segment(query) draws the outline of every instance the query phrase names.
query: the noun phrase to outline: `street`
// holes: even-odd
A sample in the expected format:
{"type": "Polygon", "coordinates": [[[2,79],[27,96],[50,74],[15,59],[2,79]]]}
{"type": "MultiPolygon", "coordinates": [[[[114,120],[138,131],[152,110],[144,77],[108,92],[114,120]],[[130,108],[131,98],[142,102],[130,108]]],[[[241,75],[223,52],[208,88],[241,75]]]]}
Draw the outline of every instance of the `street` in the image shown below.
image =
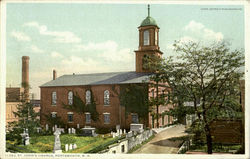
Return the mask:
{"type": "Polygon", "coordinates": [[[156,134],[154,138],[149,142],[144,145],[133,153],[143,153],[158,154],[162,153],[171,154],[176,154],[179,149],[179,144],[181,144],[181,141],[170,141],[169,139],[174,137],[178,137],[186,135],[185,131],[184,133],[185,127],[184,125],[176,125],[176,126],[169,128],[160,132],[161,133],[156,134]]]}

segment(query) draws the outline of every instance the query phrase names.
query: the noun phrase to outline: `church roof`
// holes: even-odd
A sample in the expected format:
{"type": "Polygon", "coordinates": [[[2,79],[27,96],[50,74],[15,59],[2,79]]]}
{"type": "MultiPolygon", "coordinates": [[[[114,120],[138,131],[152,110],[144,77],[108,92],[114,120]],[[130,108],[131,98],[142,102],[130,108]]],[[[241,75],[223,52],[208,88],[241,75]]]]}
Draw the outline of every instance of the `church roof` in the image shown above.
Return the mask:
{"type": "Polygon", "coordinates": [[[39,87],[46,87],[65,86],[71,86],[90,85],[96,85],[115,84],[120,84],[139,83],[148,82],[150,77],[151,74],[152,76],[152,73],[148,73],[128,72],[112,72],[110,73],[105,73],[85,74],[81,74],[65,75],[61,76],[42,85],[39,87]]]}
{"type": "Polygon", "coordinates": [[[149,16],[147,16],[142,22],[140,26],[140,27],[145,26],[157,26],[158,28],[156,21],[154,20],[155,19],[149,16]]]}

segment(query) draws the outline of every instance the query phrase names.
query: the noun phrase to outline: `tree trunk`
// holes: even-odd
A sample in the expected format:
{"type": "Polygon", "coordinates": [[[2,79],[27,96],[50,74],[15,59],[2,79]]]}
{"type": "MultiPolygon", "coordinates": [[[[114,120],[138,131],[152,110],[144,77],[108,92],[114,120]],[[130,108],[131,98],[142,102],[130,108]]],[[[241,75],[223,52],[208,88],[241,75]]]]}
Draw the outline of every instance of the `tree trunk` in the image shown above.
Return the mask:
{"type": "Polygon", "coordinates": [[[207,152],[208,154],[212,154],[212,139],[210,130],[208,126],[207,125],[205,130],[207,131],[206,134],[206,138],[207,148],[207,152]]]}

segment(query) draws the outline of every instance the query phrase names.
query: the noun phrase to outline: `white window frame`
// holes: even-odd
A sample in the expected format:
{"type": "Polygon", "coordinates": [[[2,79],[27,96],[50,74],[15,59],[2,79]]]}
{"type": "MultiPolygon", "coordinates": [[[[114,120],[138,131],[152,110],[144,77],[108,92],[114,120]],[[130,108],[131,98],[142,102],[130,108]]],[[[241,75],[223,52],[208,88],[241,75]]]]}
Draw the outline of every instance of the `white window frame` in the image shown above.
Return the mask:
{"type": "Polygon", "coordinates": [[[143,33],[143,45],[150,45],[150,34],[149,30],[145,30],[143,33]]]}
{"type": "Polygon", "coordinates": [[[56,106],[57,102],[57,95],[56,91],[53,91],[51,95],[52,98],[51,103],[52,106],[56,106]]]}
{"type": "Polygon", "coordinates": [[[109,106],[110,104],[110,91],[109,90],[105,90],[104,93],[104,106],[109,106]]]}
{"type": "Polygon", "coordinates": [[[91,124],[91,114],[88,112],[86,112],[85,115],[85,123],[89,124],[90,122],[91,124]],[[90,118],[87,120],[87,116],[88,114],[90,118]]]}
{"type": "Polygon", "coordinates": [[[91,102],[91,91],[89,90],[88,89],[85,93],[85,98],[86,104],[90,104],[91,102]]]}
{"type": "Polygon", "coordinates": [[[155,45],[158,45],[158,34],[156,30],[155,31],[155,45]]]}
{"type": "Polygon", "coordinates": [[[69,91],[68,94],[68,105],[73,105],[73,91],[69,91]],[[70,93],[71,93],[71,94],[70,95],[70,93]]]}
{"type": "Polygon", "coordinates": [[[104,113],[103,114],[104,118],[104,124],[110,124],[110,113],[106,113],[108,112],[104,113]],[[107,116],[108,114],[109,119],[108,117],[108,121],[105,120],[106,119],[105,116],[107,116]]]}

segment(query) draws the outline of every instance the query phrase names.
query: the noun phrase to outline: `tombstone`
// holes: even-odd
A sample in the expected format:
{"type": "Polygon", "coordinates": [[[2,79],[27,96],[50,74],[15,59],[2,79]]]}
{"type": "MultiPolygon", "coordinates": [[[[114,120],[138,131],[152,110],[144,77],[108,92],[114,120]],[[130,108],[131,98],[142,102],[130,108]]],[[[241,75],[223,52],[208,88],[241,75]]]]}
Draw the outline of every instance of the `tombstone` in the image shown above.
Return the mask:
{"type": "Polygon", "coordinates": [[[46,131],[48,131],[49,127],[47,123],[46,126],[46,131]]]}
{"type": "Polygon", "coordinates": [[[112,137],[115,138],[116,137],[116,133],[112,133],[112,137]]]}
{"type": "Polygon", "coordinates": [[[128,138],[133,136],[133,132],[131,131],[129,131],[126,136],[128,138]]]}
{"type": "Polygon", "coordinates": [[[72,150],[72,144],[69,145],[69,150],[72,150]]]}
{"type": "Polygon", "coordinates": [[[77,147],[77,145],[75,144],[73,144],[73,149],[76,149],[77,147]]]}
{"type": "Polygon", "coordinates": [[[30,144],[29,140],[30,138],[28,133],[28,129],[27,128],[25,132],[25,128],[24,131],[22,134],[20,134],[22,137],[22,141],[24,145],[29,145],[30,144]]]}
{"type": "Polygon", "coordinates": [[[55,130],[55,128],[53,126],[52,129],[53,133],[55,130]]]}
{"type": "Polygon", "coordinates": [[[69,149],[69,145],[67,143],[65,146],[65,151],[67,152],[69,149]]]}
{"type": "Polygon", "coordinates": [[[117,132],[120,128],[120,125],[116,125],[116,130],[117,132]]]}
{"type": "Polygon", "coordinates": [[[60,139],[60,135],[61,133],[59,129],[56,129],[54,133],[55,137],[55,139],[53,153],[62,153],[61,144],[60,139]]]}
{"type": "Polygon", "coordinates": [[[130,131],[138,132],[142,131],[140,130],[143,129],[143,124],[130,124],[130,131]]]}
{"type": "Polygon", "coordinates": [[[71,129],[72,134],[76,134],[74,133],[76,132],[74,128],[71,129]]]}
{"type": "Polygon", "coordinates": [[[41,128],[39,127],[37,128],[35,129],[37,129],[37,133],[40,133],[41,132],[41,128]]]}
{"type": "Polygon", "coordinates": [[[80,127],[79,123],[78,125],[77,123],[77,129],[81,128],[80,127]]]}
{"type": "Polygon", "coordinates": [[[82,128],[82,134],[80,135],[85,136],[93,136],[94,137],[98,135],[95,133],[95,128],[88,128],[84,127],[86,128],[82,128]]]}
{"type": "Polygon", "coordinates": [[[53,126],[56,128],[54,129],[57,129],[57,125],[53,126]]]}
{"type": "Polygon", "coordinates": [[[126,129],[124,129],[123,132],[123,134],[126,134],[126,129]]]}
{"type": "Polygon", "coordinates": [[[71,128],[68,128],[68,134],[71,134],[71,128]]]}

